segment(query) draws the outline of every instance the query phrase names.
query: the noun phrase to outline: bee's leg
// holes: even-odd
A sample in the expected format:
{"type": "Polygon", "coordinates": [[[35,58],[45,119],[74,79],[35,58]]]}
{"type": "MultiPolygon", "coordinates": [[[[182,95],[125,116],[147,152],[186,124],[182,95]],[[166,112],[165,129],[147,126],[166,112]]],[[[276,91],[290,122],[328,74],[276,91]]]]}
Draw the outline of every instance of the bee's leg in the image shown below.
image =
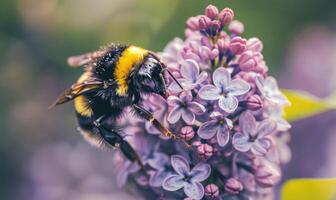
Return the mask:
{"type": "Polygon", "coordinates": [[[152,113],[144,108],[140,106],[135,104],[133,107],[137,114],[142,118],[152,123],[161,133],[170,138],[175,140],[180,138],[165,127],[156,119],[154,117],[152,113]]]}
{"type": "Polygon", "coordinates": [[[128,141],[124,140],[124,139],[121,134],[119,134],[117,130],[113,129],[109,129],[102,125],[101,122],[105,117],[106,116],[102,116],[95,120],[94,124],[97,129],[98,129],[100,134],[105,141],[109,144],[114,147],[119,147],[121,151],[126,158],[132,162],[137,162],[144,172],[144,166],[139,156],[132,146],[130,145],[128,141]]]}
{"type": "Polygon", "coordinates": [[[152,123],[161,133],[170,138],[174,140],[180,140],[184,142],[187,146],[188,147],[190,147],[190,145],[185,141],[180,138],[180,137],[173,133],[164,126],[156,119],[154,117],[152,113],[144,108],[136,104],[132,106],[133,107],[137,114],[141,117],[152,123]]]}

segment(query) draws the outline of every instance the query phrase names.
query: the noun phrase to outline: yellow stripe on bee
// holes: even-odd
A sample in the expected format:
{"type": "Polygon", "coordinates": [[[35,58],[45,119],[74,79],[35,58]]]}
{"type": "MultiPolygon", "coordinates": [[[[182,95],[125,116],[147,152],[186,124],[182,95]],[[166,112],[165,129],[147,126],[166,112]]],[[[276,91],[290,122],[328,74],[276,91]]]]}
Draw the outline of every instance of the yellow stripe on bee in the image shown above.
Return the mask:
{"type": "Polygon", "coordinates": [[[117,63],[116,62],[116,67],[114,73],[118,87],[116,91],[117,94],[121,96],[125,96],[128,90],[128,88],[127,79],[133,68],[140,63],[141,63],[148,52],[144,49],[139,47],[131,46],[124,50],[117,63]]]}
{"type": "Polygon", "coordinates": [[[76,112],[77,112],[83,116],[90,117],[93,115],[93,112],[89,104],[89,100],[84,96],[83,95],[76,97],[74,100],[74,105],[76,112]]]}
{"type": "Polygon", "coordinates": [[[85,81],[90,77],[91,77],[92,73],[88,71],[85,72],[81,75],[77,81],[77,83],[81,83],[85,81]]]}

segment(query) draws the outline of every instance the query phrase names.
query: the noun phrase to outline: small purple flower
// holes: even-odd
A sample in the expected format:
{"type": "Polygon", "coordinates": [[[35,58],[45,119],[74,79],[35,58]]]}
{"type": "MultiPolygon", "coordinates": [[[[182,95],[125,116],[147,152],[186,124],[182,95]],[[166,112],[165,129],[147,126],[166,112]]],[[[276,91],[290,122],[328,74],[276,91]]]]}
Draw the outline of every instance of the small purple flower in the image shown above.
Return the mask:
{"type": "Polygon", "coordinates": [[[150,177],[149,184],[154,187],[160,187],[162,184],[164,179],[170,175],[172,174],[171,168],[169,162],[169,157],[166,155],[161,153],[159,156],[161,158],[156,161],[158,162],[153,162],[151,165],[152,168],[156,170],[150,174],[150,177]]]}
{"type": "Polygon", "coordinates": [[[259,90],[263,96],[263,97],[269,101],[280,104],[281,105],[289,105],[290,103],[287,98],[283,95],[279,89],[276,81],[275,78],[271,77],[267,77],[265,80],[262,76],[257,76],[256,79],[256,85],[259,90]]]}
{"type": "Polygon", "coordinates": [[[286,131],[291,128],[291,126],[283,117],[283,109],[281,105],[273,103],[269,103],[264,107],[263,112],[263,116],[272,120],[277,123],[277,129],[280,131],[286,131]]]}
{"type": "Polygon", "coordinates": [[[241,152],[246,152],[250,150],[255,155],[261,156],[266,154],[270,148],[272,144],[271,140],[268,138],[266,136],[272,133],[276,130],[276,123],[269,119],[265,119],[261,122],[257,123],[254,117],[251,112],[247,111],[240,115],[239,121],[239,125],[241,130],[235,134],[234,134],[232,143],[235,149],[241,152]]]}
{"type": "Polygon", "coordinates": [[[185,93],[181,93],[180,98],[179,98],[175,96],[170,96],[168,99],[168,104],[173,107],[168,116],[168,121],[172,124],[176,123],[181,117],[188,125],[192,125],[194,123],[195,119],[195,114],[198,115],[203,114],[205,111],[205,107],[201,104],[194,101],[192,101],[192,97],[191,94],[187,93],[183,92],[185,93]]]}
{"type": "Polygon", "coordinates": [[[171,158],[171,163],[174,169],[177,174],[170,175],[164,180],[162,186],[164,190],[171,191],[176,191],[184,187],[184,191],[187,196],[193,199],[200,200],[204,195],[204,187],[200,182],[204,181],[210,176],[211,170],[210,165],[203,163],[199,163],[190,170],[190,166],[186,159],[182,156],[178,155],[172,155],[171,158]]]}
{"type": "Polygon", "coordinates": [[[139,155],[141,158],[142,163],[145,165],[147,164],[151,166],[158,162],[162,159],[163,154],[159,152],[159,148],[160,142],[158,141],[158,137],[156,137],[152,135],[147,135],[144,137],[145,136],[139,134],[133,139],[135,140],[134,145],[135,148],[138,149],[139,155]],[[145,147],[147,148],[142,148],[145,147]]]}
{"type": "Polygon", "coordinates": [[[201,125],[198,131],[198,134],[200,138],[205,139],[210,139],[215,136],[216,136],[218,144],[223,147],[224,146],[228,143],[230,134],[230,130],[233,126],[231,120],[226,118],[221,114],[219,112],[215,112],[210,115],[211,120],[206,122],[201,125]]]}
{"type": "Polygon", "coordinates": [[[236,96],[242,95],[246,93],[250,90],[250,85],[244,81],[240,79],[231,80],[231,76],[228,70],[222,67],[215,69],[213,75],[213,79],[214,85],[206,85],[201,88],[199,92],[199,96],[203,99],[208,100],[218,100],[219,107],[226,112],[230,113],[234,112],[237,108],[239,102],[236,96]]]}
{"type": "Polygon", "coordinates": [[[129,175],[135,173],[140,170],[140,168],[138,164],[133,162],[127,161],[126,160],[121,168],[120,166],[120,171],[118,172],[117,179],[117,183],[118,187],[123,187],[126,183],[129,175]]]}
{"type": "MultiPolygon", "coordinates": [[[[182,85],[185,91],[186,90],[191,90],[193,89],[206,80],[208,76],[207,72],[203,71],[200,73],[199,65],[195,61],[191,59],[186,59],[181,66],[180,71],[182,78],[177,79],[182,85]]],[[[169,88],[173,93],[177,93],[182,91],[182,90],[176,82],[172,82],[169,88]]]]}

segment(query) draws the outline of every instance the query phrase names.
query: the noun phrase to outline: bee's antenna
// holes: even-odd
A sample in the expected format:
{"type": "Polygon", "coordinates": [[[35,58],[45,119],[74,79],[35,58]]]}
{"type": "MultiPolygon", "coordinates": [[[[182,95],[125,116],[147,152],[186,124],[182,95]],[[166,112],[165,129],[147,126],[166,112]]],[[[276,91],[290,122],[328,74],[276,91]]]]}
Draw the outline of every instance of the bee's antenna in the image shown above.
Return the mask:
{"type": "Polygon", "coordinates": [[[168,73],[178,85],[183,91],[184,89],[180,83],[179,82],[170,71],[166,68],[166,70],[168,73]]]}

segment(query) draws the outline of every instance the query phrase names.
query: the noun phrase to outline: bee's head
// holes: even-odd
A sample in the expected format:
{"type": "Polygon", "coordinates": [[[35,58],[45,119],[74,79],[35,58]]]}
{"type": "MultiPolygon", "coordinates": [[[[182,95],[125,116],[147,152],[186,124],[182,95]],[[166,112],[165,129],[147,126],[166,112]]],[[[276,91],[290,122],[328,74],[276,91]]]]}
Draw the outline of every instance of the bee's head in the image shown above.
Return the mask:
{"type": "Polygon", "coordinates": [[[133,77],[134,83],[137,88],[140,92],[147,93],[155,93],[165,97],[166,93],[165,82],[163,74],[165,69],[165,66],[161,63],[157,57],[152,54],[148,54],[144,59],[144,60],[135,73],[133,77]]]}

